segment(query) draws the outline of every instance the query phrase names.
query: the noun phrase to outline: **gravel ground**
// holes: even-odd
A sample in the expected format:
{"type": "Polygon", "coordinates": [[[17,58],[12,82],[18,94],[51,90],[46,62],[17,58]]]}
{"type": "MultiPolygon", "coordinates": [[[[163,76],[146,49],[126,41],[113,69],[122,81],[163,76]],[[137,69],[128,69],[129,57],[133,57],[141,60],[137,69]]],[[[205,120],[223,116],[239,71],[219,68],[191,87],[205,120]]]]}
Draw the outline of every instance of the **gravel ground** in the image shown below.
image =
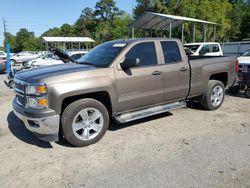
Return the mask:
{"type": "Polygon", "coordinates": [[[24,128],[12,112],[11,104],[15,93],[4,86],[2,81],[7,75],[0,75],[0,159],[1,163],[0,174],[0,187],[109,187],[208,187],[250,187],[250,100],[239,96],[227,96],[222,107],[216,111],[204,111],[197,105],[191,105],[187,108],[178,110],[127,124],[112,124],[104,137],[99,143],[83,148],[75,148],[62,141],[55,143],[48,143],[40,141],[24,128]]]}

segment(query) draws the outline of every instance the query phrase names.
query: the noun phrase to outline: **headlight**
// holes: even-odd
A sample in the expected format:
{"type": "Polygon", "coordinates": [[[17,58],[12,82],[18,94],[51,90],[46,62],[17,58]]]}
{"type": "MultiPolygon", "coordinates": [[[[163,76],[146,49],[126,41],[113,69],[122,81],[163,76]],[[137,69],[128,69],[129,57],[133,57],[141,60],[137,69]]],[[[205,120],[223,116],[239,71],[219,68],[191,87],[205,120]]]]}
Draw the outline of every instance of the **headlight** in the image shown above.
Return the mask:
{"type": "Polygon", "coordinates": [[[28,107],[39,109],[40,109],[44,108],[48,106],[48,101],[46,96],[42,96],[44,97],[27,97],[28,101],[28,107]]]}
{"type": "Polygon", "coordinates": [[[38,95],[47,93],[47,89],[46,85],[28,85],[26,92],[28,94],[38,95]]]}

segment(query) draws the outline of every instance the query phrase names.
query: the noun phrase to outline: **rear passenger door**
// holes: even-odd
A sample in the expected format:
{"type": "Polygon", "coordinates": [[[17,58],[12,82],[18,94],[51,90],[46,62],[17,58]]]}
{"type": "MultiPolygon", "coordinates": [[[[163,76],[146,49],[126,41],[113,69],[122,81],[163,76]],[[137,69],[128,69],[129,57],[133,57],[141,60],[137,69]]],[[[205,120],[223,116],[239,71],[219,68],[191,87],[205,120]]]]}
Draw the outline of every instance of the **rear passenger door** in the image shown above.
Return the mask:
{"type": "Polygon", "coordinates": [[[157,104],[162,102],[163,98],[163,83],[161,71],[161,67],[158,63],[158,57],[154,40],[149,42],[141,42],[136,44],[129,49],[122,58],[121,63],[126,58],[130,58],[134,59],[139,58],[140,62],[139,66],[131,68],[126,72],[120,68],[116,71],[116,83],[118,98],[118,106],[119,112],[121,112],[138,108],[157,104]]]}
{"type": "Polygon", "coordinates": [[[188,64],[187,59],[183,59],[177,42],[175,41],[161,41],[159,45],[160,45],[163,53],[161,70],[163,75],[163,99],[165,102],[169,102],[177,100],[181,100],[185,99],[188,94],[189,89],[190,69],[188,64]]]}

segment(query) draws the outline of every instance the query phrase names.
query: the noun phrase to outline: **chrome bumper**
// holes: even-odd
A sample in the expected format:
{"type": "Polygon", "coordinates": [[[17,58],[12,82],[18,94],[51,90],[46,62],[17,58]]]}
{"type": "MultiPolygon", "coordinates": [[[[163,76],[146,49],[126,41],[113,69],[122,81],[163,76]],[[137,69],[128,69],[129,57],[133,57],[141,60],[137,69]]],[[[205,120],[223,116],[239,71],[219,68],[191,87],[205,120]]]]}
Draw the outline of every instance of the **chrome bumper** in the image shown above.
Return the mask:
{"type": "Polygon", "coordinates": [[[60,116],[59,115],[55,115],[46,117],[37,118],[33,118],[25,116],[19,113],[15,110],[14,111],[15,115],[21,120],[27,129],[33,133],[34,133],[35,136],[44,141],[51,142],[58,141],[59,127],[60,120],[60,116]]]}

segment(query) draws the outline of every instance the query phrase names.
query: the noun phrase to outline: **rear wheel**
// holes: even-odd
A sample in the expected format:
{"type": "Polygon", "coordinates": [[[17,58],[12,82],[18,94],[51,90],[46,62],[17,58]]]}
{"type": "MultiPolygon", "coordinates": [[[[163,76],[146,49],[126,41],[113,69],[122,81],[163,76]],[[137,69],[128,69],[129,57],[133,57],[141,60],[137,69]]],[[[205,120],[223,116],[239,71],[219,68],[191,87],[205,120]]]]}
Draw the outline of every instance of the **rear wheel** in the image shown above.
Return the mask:
{"type": "Polygon", "coordinates": [[[82,99],[68,105],[64,111],[61,120],[62,132],[67,141],[74,146],[80,147],[90,145],[95,143],[99,141],[104,135],[109,125],[109,114],[106,108],[103,104],[96,100],[92,99],[82,99]]]}
{"type": "Polygon", "coordinates": [[[223,83],[219,81],[215,80],[209,80],[206,93],[203,96],[201,102],[201,104],[204,109],[211,110],[215,110],[219,108],[222,104],[224,100],[225,94],[225,88],[223,83]]]}

